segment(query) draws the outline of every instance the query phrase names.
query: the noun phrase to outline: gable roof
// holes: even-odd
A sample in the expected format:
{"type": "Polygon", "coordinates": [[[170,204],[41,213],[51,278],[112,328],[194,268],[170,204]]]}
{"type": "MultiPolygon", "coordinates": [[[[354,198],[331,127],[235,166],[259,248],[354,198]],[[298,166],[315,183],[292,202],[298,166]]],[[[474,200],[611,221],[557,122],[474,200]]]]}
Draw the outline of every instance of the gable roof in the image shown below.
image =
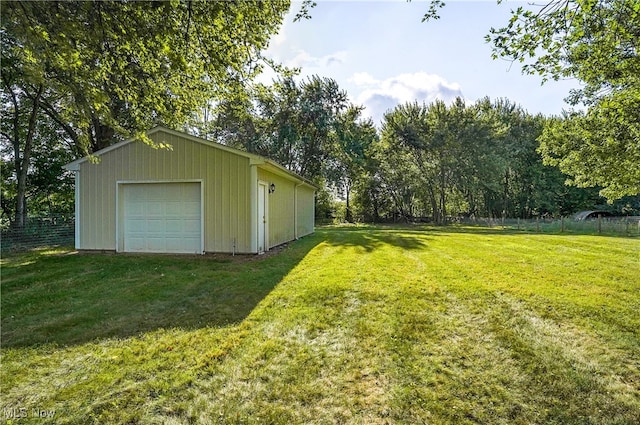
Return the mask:
{"type": "MultiPolygon", "coordinates": [[[[317,190],[317,186],[301,176],[287,169],[283,166],[265,157],[237,149],[183,132],[170,129],[159,125],[146,132],[146,136],[151,136],[157,133],[162,132],[172,135],[184,138],[188,140],[238,155],[249,159],[251,165],[256,165],[266,170],[317,190]]],[[[107,147],[96,152],[89,156],[82,157],[62,167],[70,171],[79,171],[82,163],[89,161],[91,157],[98,157],[131,143],[136,142],[136,139],[128,139],[107,147]]]]}

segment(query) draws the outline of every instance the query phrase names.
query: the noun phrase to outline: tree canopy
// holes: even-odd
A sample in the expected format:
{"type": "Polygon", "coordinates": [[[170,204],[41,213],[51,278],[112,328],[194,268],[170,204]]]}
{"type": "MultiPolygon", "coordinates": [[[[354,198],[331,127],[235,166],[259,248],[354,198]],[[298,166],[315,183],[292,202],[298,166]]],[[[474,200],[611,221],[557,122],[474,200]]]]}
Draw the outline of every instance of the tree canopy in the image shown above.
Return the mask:
{"type": "Polygon", "coordinates": [[[582,83],[581,87],[571,92],[567,99],[571,105],[584,104],[587,112],[572,113],[550,122],[541,139],[540,151],[546,164],[555,165],[572,177],[568,182],[581,187],[601,186],[603,195],[611,200],[640,193],[640,48],[640,2],[633,0],[553,0],[535,9],[518,7],[506,27],[491,30],[486,39],[494,44],[494,57],[509,58],[523,63],[523,72],[542,75],[544,79],[576,78],[582,83]]]}
{"type": "MultiPolygon", "coordinates": [[[[491,28],[485,39],[493,45],[493,57],[521,63],[523,73],[542,75],[543,81],[570,78],[577,79],[581,85],[569,93],[566,99],[571,106],[583,105],[588,111],[565,114],[561,119],[550,121],[542,139],[540,151],[546,164],[557,166],[571,177],[566,182],[582,187],[602,187],[601,194],[611,201],[640,193],[640,123],[637,112],[640,100],[640,4],[637,0],[550,0],[538,4],[534,3],[516,8],[507,24],[500,28],[491,28]]],[[[423,20],[438,19],[438,9],[445,6],[442,0],[432,0],[423,20]]]]}
{"type": "Polygon", "coordinates": [[[289,1],[205,2],[180,1],[162,2],[106,2],[93,0],[62,2],[9,2],[2,7],[3,70],[8,84],[25,88],[43,85],[46,95],[41,98],[43,111],[56,119],[82,148],[90,151],[104,147],[113,142],[114,137],[139,136],[153,124],[159,122],[171,125],[183,124],[189,116],[210,99],[235,88],[253,75],[257,69],[260,51],[267,46],[270,36],[276,33],[289,6],[289,1]]]}
{"type": "Polygon", "coordinates": [[[276,33],[289,6],[289,1],[195,2],[191,1],[137,2],[87,0],[83,1],[48,2],[17,1],[4,3],[1,9],[2,63],[2,102],[8,111],[2,114],[1,133],[2,141],[12,147],[13,166],[16,176],[16,194],[15,223],[22,226],[26,212],[27,180],[36,139],[43,140],[37,124],[47,117],[72,141],[76,155],[91,153],[125,138],[137,138],[150,143],[144,132],[159,122],[172,127],[181,126],[199,109],[212,99],[238,92],[260,69],[260,51],[265,49],[271,36],[276,33]]]}
{"type": "Polygon", "coordinates": [[[634,0],[553,0],[539,6],[517,7],[506,26],[498,29],[492,28],[486,39],[494,45],[493,58],[505,58],[521,62],[525,73],[542,75],[545,79],[576,78],[583,83],[582,87],[573,91],[568,100],[573,104],[584,102],[588,105],[611,93],[638,87],[640,80],[640,59],[638,55],[640,44],[640,3],[634,0]]]}
{"type": "Polygon", "coordinates": [[[557,166],[565,173],[571,176],[570,183],[580,187],[603,187],[601,194],[609,199],[617,199],[627,195],[635,195],[640,193],[640,97],[633,93],[621,92],[602,99],[585,113],[577,113],[569,114],[562,118],[552,120],[541,135],[539,151],[542,155],[546,164],[557,166]]]}
{"type": "Polygon", "coordinates": [[[575,188],[568,188],[563,184],[565,177],[556,168],[543,165],[540,155],[536,152],[537,141],[548,118],[539,115],[533,116],[504,98],[493,101],[485,97],[472,106],[458,98],[451,106],[439,101],[428,105],[415,103],[400,105],[387,113],[384,117],[380,140],[370,149],[371,161],[375,164],[363,178],[357,198],[364,209],[363,214],[374,219],[391,214],[397,219],[413,220],[417,217],[428,217],[437,222],[445,222],[448,216],[516,217],[529,218],[534,216],[567,214],[585,205],[591,205],[598,200],[594,193],[575,188]]]}

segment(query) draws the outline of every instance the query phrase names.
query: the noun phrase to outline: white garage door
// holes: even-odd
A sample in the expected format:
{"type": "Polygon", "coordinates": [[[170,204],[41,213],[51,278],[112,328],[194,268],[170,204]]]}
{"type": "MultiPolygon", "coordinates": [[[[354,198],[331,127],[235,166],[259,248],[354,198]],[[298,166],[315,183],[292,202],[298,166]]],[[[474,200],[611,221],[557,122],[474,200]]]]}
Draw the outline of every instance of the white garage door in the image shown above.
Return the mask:
{"type": "Polygon", "coordinates": [[[121,189],[123,193],[123,224],[124,252],[182,253],[201,253],[201,198],[200,183],[180,183],[122,184],[121,189]]]}

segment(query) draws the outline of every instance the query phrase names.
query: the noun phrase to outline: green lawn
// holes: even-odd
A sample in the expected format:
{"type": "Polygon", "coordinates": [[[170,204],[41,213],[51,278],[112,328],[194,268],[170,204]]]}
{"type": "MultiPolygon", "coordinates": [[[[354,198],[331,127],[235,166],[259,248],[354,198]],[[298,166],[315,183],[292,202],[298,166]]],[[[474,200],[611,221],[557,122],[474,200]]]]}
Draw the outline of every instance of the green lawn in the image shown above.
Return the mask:
{"type": "Polygon", "coordinates": [[[288,424],[292,423],[415,424],[640,424],[640,238],[575,235],[540,235],[480,228],[388,227],[340,227],[322,229],[272,255],[248,258],[110,255],[81,255],[61,250],[31,252],[2,258],[1,422],[17,415],[16,423],[288,424]]]}

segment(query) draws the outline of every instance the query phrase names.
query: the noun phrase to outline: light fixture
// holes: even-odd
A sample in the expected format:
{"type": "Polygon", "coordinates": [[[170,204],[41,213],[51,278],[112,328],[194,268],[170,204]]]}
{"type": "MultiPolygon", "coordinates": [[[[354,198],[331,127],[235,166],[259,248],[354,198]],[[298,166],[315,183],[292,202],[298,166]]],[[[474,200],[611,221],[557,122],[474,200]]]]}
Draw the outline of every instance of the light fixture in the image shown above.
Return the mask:
{"type": "Polygon", "coordinates": [[[269,187],[269,193],[274,193],[275,191],[275,184],[273,183],[271,183],[269,187]]]}

